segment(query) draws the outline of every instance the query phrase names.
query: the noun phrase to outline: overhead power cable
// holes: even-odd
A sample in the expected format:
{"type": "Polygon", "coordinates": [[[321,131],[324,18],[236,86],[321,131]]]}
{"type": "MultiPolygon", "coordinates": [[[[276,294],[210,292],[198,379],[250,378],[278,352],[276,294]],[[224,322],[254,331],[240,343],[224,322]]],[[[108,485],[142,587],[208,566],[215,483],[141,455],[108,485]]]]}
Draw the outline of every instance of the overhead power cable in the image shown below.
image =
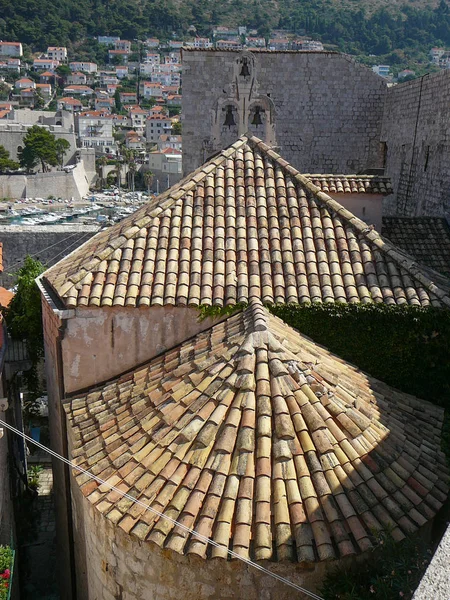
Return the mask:
{"type": "Polygon", "coordinates": [[[172,518],[136,498],[79,466],[28,436],[4,421],[0,419],[0,425],[6,428],[22,438],[48,453],[55,458],[63,462],[75,470],[86,475],[91,479],[117,493],[121,496],[140,506],[159,517],[171,523],[187,533],[194,536],[201,541],[223,550],[230,556],[292,588],[310,598],[314,600],[324,600],[322,597],[300,586],[286,578],[278,574],[273,572],[259,564],[238,554],[227,547],[207,537],[202,535],[172,518]]]}
{"type": "MultiPolygon", "coordinates": [[[[76,232],[71,235],[66,237],[61,240],[59,240],[53,244],[46,247],[34,253],[29,255],[30,257],[34,258],[38,256],[44,252],[58,245],[63,243],[72,238],[76,236],[79,236],[80,232],[76,232]]],[[[7,266],[8,271],[10,271],[23,263],[24,259],[17,261],[11,265],[7,266]]],[[[94,232],[87,232],[81,237],[85,237],[94,232]]],[[[72,247],[78,240],[68,247],[72,247]]],[[[55,255],[59,256],[62,252],[55,255]]],[[[53,260],[53,256],[50,260],[53,260]]]]}

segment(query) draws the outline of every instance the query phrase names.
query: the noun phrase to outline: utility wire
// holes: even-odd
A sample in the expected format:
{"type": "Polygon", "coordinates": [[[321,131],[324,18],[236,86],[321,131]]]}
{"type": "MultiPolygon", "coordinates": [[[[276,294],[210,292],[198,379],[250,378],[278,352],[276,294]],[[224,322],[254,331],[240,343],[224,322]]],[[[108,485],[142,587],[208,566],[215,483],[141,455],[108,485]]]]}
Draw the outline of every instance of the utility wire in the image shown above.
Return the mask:
{"type": "Polygon", "coordinates": [[[186,526],[174,519],[148,505],[129,494],[112,485],[79,466],[28,436],[24,433],[4,421],[0,419],[0,425],[5,427],[25,440],[33,444],[74,469],[86,475],[100,484],[117,493],[123,497],[151,512],[157,516],[168,521],[182,530],[194,536],[203,542],[224,550],[231,556],[273,578],[307,596],[316,600],[324,600],[322,597],[271,571],[249,559],[242,556],[226,547],[186,526]]]}
{"type": "MultiPolygon", "coordinates": [[[[40,250],[39,251],[29,255],[29,256],[33,258],[57,245],[58,245],[74,237],[79,235],[80,232],[76,232],[71,235],[66,237],[61,240],[59,240],[53,244],[40,250]]],[[[23,259],[19,261],[18,261],[12,265],[7,266],[8,271],[9,270],[13,269],[17,266],[21,265],[24,261],[24,259],[23,259]]],[[[86,235],[92,233],[94,232],[87,232],[86,235]]]]}

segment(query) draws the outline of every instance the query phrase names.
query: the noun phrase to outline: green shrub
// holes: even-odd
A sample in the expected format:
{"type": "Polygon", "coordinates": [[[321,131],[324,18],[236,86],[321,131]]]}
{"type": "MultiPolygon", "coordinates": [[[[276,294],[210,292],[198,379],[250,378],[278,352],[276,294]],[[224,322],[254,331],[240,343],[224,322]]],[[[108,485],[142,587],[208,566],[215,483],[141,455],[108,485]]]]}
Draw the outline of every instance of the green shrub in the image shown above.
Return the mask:
{"type": "Polygon", "coordinates": [[[8,546],[0,546],[0,600],[5,600],[8,596],[8,592],[10,584],[10,579],[13,561],[13,553],[12,549],[8,546]]]}
{"type": "Polygon", "coordinates": [[[320,592],[325,600],[410,600],[426,569],[429,561],[429,552],[418,539],[412,537],[396,543],[388,531],[384,531],[377,534],[375,538],[376,545],[371,556],[366,556],[364,561],[345,568],[340,567],[330,571],[326,575],[320,592]]]}
{"type": "Polygon", "coordinates": [[[450,345],[450,311],[433,308],[422,308],[367,304],[369,305],[327,304],[293,305],[271,305],[269,309],[286,323],[369,374],[396,388],[441,405],[450,408],[450,356],[448,352],[450,345]]]}

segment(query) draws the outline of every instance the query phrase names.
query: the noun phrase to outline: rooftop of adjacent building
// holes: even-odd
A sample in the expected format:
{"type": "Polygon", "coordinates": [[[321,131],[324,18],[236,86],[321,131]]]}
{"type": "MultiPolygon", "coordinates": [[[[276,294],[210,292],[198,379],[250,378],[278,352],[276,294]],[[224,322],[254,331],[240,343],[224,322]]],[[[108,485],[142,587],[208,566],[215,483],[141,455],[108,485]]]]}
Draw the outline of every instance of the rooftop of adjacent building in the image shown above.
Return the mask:
{"type": "Polygon", "coordinates": [[[132,502],[83,474],[73,471],[83,494],[107,518],[131,536],[183,554],[227,558],[228,547],[245,558],[311,563],[365,552],[373,547],[373,533],[389,523],[396,541],[418,529],[434,516],[446,499],[448,469],[440,447],[443,409],[394,389],[351,366],[270,314],[257,299],[245,311],[234,315],[119,378],[65,402],[74,462],[113,485],[220,545],[213,547],[132,502]]]}
{"type": "Polygon", "coordinates": [[[387,240],[329,196],[257,138],[245,136],[125,220],[101,233],[45,273],[44,278],[66,307],[87,306],[217,305],[225,306],[260,298],[266,303],[332,302],[406,304],[418,306],[450,306],[450,282],[438,274],[418,265],[413,258],[387,240]]]}

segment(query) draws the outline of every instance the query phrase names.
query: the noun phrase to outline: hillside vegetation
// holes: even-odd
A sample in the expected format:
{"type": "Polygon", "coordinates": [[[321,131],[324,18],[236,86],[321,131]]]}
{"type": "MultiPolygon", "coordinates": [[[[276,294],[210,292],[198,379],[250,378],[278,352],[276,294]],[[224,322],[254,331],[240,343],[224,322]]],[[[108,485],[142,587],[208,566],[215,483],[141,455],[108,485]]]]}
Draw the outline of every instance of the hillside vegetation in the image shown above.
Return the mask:
{"type": "Polygon", "coordinates": [[[427,52],[432,45],[450,45],[450,12],[448,3],[444,0],[433,6],[432,0],[420,0],[383,6],[384,0],[375,0],[369,3],[365,0],[242,0],[76,0],[0,0],[0,39],[20,40],[35,49],[42,49],[49,45],[61,44],[71,46],[86,37],[104,34],[118,35],[131,40],[153,35],[165,38],[175,35],[187,35],[189,27],[194,25],[198,34],[208,34],[214,25],[246,25],[257,30],[264,35],[269,35],[272,28],[283,28],[320,39],[325,43],[336,45],[340,50],[358,54],[385,55],[391,51],[427,52]]]}

